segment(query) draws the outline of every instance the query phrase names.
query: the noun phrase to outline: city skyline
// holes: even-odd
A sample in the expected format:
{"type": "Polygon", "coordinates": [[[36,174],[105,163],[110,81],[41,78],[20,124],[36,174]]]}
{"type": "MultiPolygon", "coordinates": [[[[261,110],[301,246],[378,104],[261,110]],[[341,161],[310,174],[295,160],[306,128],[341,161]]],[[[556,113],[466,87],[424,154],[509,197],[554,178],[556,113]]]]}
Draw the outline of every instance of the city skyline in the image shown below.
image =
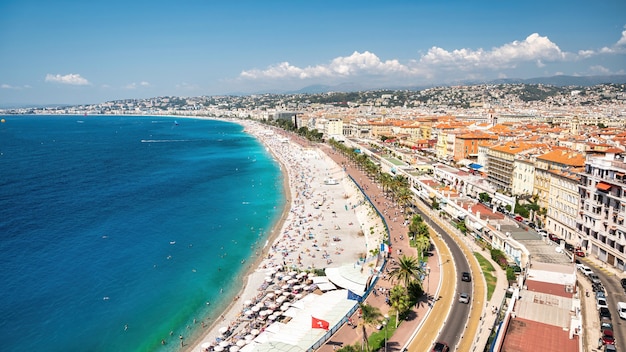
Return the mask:
{"type": "Polygon", "coordinates": [[[435,3],[420,1],[395,1],[388,3],[362,3],[353,1],[304,3],[281,1],[260,2],[244,1],[217,3],[202,1],[176,3],[167,1],[93,2],[66,1],[61,3],[27,0],[23,1],[0,1],[0,105],[39,104],[87,104],[122,99],[162,96],[188,96],[285,92],[313,85],[347,85],[375,88],[445,84],[462,80],[484,80],[562,75],[582,76],[624,74],[626,70],[626,3],[614,0],[592,3],[581,1],[526,2],[522,3],[444,1],[435,3]]]}

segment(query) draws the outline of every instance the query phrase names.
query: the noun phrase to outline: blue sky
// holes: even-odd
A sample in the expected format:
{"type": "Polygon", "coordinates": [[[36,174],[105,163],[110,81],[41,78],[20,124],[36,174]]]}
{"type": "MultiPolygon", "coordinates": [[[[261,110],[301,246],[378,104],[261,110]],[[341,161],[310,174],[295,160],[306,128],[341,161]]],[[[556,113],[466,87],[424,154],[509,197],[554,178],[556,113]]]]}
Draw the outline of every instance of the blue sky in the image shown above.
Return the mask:
{"type": "Polygon", "coordinates": [[[236,1],[182,0],[178,1],[90,0],[0,0],[0,105],[97,103],[119,99],[164,96],[191,96],[241,93],[284,92],[318,84],[329,85],[350,84],[368,88],[410,86],[445,83],[468,79],[528,78],[561,74],[582,76],[626,73],[626,1],[622,0],[431,1],[274,1],[270,0],[236,1]]]}

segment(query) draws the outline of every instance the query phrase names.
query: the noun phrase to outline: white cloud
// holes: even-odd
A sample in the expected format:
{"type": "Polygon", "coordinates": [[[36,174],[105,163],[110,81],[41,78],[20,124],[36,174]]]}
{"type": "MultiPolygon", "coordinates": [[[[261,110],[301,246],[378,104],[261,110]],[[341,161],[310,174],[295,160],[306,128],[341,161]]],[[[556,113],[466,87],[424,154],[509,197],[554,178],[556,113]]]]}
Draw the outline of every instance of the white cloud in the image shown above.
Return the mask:
{"type": "MultiPolygon", "coordinates": [[[[431,47],[426,53],[422,53],[416,58],[403,63],[395,59],[383,60],[370,51],[354,52],[350,55],[337,57],[324,64],[302,67],[296,66],[288,62],[284,62],[261,69],[243,70],[238,79],[251,80],[310,80],[314,79],[330,81],[333,79],[364,78],[397,83],[401,81],[414,82],[418,80],[427,81],[435,79],[462,79],[486,77],[496,75],[503,77],[511,76],[514,70],[529,70],[531,66],[548,69],[549,65],[560,62],[571,62],[604,54],[626,53],[626,29],[621,34],[621,38],[613,45],[598,49],[583,49],[576,52],[566,52],[548,38],[537,33],[532,33],[522,40],[516,40],[491,49],[477,48],[464,48],[449,50],[435,46],[431,47]]],[[[602,72],[602,66],[591,68],[597,72],[602,72]]]]}
{"type": "Polygon", "coordinates": [[[45,82],[50,82],[57,83],[73,85],[89,85],[88,80],[82,77],[78,74],[71,74],[63,75],[57,74],[55,75],[51,74],[47,74],[45,78],[45,82]]]}
{"type": "Polygon", "coordinates": [[[362,53],[355,51],[352,55],[345,57],[338,57],[332,60],[329,64],[325,65],[309,66],[302,69],[287,62],[283,62],[264,70],[255,69],[241,72],[240,77],[245,79],[290,78],[304,79],[326,77],[347,77],[361,74],[380,75],[406,72],[410,71],[408,67],[401,64],[396,60],[381,61],[376,55],[367,51],[362,53]]]}
{"type": "Polygon", "coordinates": [[[148,87],[151,85],[147,82],[143,81],[139,83],[134,82],[126,85],[125,87],[124,85],[124,89],[130,89],[128,90],[136,89],[140,87],[148,87]]]}
{"type": "Polygon", "coordinates": [[[1,84],[0,87],[0,89],[19,90],[32,88],[31,87],[30,85],[18,86],[14,86],[7,84],[1,84]]]}
{"type": "Polygon", "coordinates": [[[607,75],[605,74],[610,74],[610,70],[600,65],[595,65],[590,67],[590,71],[591,71],[596,74],[602,74],[607,75]]]}
{"type": "Polygon", "coordinates": [[[591,50],[579,50],[578,55],[578,56],[582,58],[587,58],[592,56],[595,55],[595,51],[591,50]]]}
{"type": "Polygon", "coordinates": [[[620,34],[622,34],[620,39],[619,39],[615,45],[616,46],[626,46],[626,30],[625,30],[620,34]]]}
{"type": "Polygon", "coordinates": [[[308,66],[303,68],[284,62],[271,66],[264,70],[257,69],[242,71],[239,78],[254,80],[259,79],[281,79],[342,78],[362,75],[377,76],[393,76],[430,78],[439,70],[449,71],[453,70],[458,71],[496,70],[516,67],[519,63],[533,62],[540,67],[544,67],[546,62],[561,61],[574,56],[561,51],[559,47],[547,38],[534,33],[530,35],[523,41],[514,41],[491,50],[463,48],[449,51],[439,47],[432,47],[427,53],[405,65],[394,59],[384,61],[374,54],[368,51],[361,53],[356,51],[349,56],[335,58],[325,65],[308,66]]]}
{"type": "Polygon", "coordinates": [[[542,37],[535,33],[529,36],[523,41],[514,41],[488,51],[479,48],[475,50],[469,49],[458,49],[450,51],[437,47],[432,48],[419,60],[420,64],[426,65],[432,67],[437,67],[457,70],[494,69],[512,68],[521,63],[535,61],[539,67],[543,66],[543,61],[556,61],[565,60],[567,55],[555,44],[546,37],[542,37]]]}

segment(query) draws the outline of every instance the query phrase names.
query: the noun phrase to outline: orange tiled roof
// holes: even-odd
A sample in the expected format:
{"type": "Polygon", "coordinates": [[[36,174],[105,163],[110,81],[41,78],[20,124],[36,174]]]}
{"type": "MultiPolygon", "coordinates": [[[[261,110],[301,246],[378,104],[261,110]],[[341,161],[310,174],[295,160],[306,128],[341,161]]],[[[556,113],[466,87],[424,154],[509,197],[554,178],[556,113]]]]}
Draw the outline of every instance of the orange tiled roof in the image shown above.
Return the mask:
{"type": "Polygon", "coordinates": [[[537,157],[537,159],[547,161],[564,165],[580,167],[580,166],[584,166],[586,158],[584,154],[579,153],[569,150],[560,149],[556,149],[545,154],[537,157]]]}

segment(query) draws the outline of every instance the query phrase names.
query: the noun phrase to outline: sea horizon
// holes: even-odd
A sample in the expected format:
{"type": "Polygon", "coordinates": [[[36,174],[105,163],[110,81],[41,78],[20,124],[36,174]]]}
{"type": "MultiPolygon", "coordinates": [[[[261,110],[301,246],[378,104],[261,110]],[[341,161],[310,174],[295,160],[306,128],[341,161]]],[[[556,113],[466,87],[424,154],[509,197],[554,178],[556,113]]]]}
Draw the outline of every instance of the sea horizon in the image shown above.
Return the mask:
{"type": "Polygon", "coordinates": [[[219,120],[156,116],[122,116],[38,115],[34,116],[7,116],[0,128],[0,169],[5,170],[0,181],[0,197],[3,201],[3,215],[0,220],[2,264],[1,278],[6,285],[0,309],[5,317],[0,327],[3,344],[10,351],[44,347],[50,351],[85,350],[171,351],[180,349],[179,334],[188,342],[202,334],[205,326],[230,303],[241,287],[246,273],[267,240],[285,205],[280,167],[260,142],[244,131],[242,125],[219,120]]]}

